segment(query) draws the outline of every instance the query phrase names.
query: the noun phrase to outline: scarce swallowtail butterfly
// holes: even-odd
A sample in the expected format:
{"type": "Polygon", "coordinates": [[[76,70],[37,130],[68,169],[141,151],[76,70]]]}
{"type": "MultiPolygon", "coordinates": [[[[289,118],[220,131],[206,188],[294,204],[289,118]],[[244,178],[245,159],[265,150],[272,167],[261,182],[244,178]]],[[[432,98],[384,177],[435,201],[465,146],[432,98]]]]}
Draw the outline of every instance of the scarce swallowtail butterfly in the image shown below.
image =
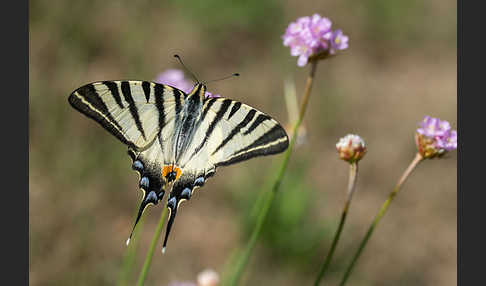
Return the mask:
{"type": "Polygon", "coordinates": [[[207,179],[214,175],[217,167],[229,165],[255,157],[283,152],[289,146],[289,139],[284,129],[278,122],[268,115],[243,103],[222,97],[205,98],[206,85],[198,82],[189,94],[171,86],[147,81],[128,80],[130,81],[106,81],[87,84],[75,90],[69,97],[68,101],[75,109],[97,122],[122,142],[128,146],[128,153],[132,160],[132,168],[140,174],[139,186],[143,193],[143,198],[127,244],[142,214],[149,204],[155,205],[162,200],[166,190],[172,187],[167,202],[169,217],[163,247],[164,252],[170,231],[181,202],[190,199],[195,189],[204,185],[207,179]]]}

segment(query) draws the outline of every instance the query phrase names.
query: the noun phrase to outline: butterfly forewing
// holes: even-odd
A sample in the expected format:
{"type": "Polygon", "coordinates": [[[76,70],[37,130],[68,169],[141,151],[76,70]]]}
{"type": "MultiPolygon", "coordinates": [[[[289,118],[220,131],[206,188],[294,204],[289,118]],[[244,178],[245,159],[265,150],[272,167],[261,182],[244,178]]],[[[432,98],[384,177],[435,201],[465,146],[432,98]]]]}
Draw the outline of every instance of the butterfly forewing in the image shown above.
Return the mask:
{"type": "Polygon", "coordinates": [[[228,165],[252,158],[258,156],[268,155],[283,152],[288,146],[288,138],[286,133],[280,124],[268,115],[258,110],[240,102],[223,98],[213,98],[206,101],[203,107],[199,128],[197,129],[195,139],[185,156],[182,165],[190,169],[194,169],[205,161],[207,165],[217,166],[228,165]]]}
{"type": "Polygon", "coordinates": [[[169,86],[143,81],[105,81],[88,84],[75,90],[69,97],[70,104],[79,111],[95,120],[120,140],[135,150],[142,150],[148,147],[154,140],[161,129],[170,124],[180,111],[185,95],[182,91],[169,86]]]}

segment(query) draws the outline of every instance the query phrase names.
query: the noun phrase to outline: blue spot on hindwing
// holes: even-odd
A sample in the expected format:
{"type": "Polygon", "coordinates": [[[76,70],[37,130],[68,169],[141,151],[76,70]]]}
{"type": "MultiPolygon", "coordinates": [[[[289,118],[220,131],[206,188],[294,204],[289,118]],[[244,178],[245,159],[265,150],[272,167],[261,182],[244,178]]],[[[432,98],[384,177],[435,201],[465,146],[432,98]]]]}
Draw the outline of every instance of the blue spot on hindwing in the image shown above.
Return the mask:
{"type": "Polygon", "coordinates": [[[143,177],[140,179],[139,186],[139,187],[144,189],[145,190],[149,190],[149,178],[147,177],[143,177]]]}
{"type": "Polygon", "coordinates": [[[182,192],[180,197],[184,199],[185,199],[189,200],[191,196],[191,189],[187,188],[185,188],[182,192]]]}
{"type": "Polygon", "coordinates": [[[204,177],[201,177],[197,178],[194,182],[194,186],[196,186],[200,187],[204,185],[205,181],[204,177]]]}
{"type": "Polygon", "coordinates": [[[133,169],[140,172],[141,173],[143,172],[144,168],[143,163],[141,161],[137,160],[135,161],[134,161],[132,165],[132,169],[133,169]]]}

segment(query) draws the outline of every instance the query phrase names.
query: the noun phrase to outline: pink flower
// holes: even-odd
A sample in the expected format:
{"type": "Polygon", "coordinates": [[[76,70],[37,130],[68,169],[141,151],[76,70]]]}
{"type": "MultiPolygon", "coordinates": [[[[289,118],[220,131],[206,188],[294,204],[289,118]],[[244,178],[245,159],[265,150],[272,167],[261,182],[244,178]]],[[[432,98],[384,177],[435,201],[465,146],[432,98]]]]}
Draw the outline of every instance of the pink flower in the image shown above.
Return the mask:
{"type": "Polygon", "coordinates": [[[328,18],[322,17],[315,13],[312,17],[303,17],[299,18],[294,22],[290,23],[282,37],[284,46],[290,46],[290,51],[292,56],[298,56],[298,66],[305,66],[311,56],[327,51],[331,54],[335,54],[339,50],[343,50],[348,48],[348,37],[343,34],[341,30],[332,31],[331,28],[332,23],[328,18]]]}
{"type": "Polygon", "coordinates": [[[155,82],[172,86],[177,88],[185,92],[185,93],[189,93],[192,90],[193,86],[190,82],[185,79],[183,71],[176,69],[169,69],[161,73],[156,77],[155,82]]]}
{"type": "Polygon", "coordinates": [[[457,130],[452,130],[448,121],[442,120],[428,116],[425,116],[423,120],[420,123],[420,128],[417,129],[415,139],[420,154],[425,158],[433,158],[437,156],[440,157],[449,151],[455,150],[457,147],[457,130]]]}
{"type": "MultiPolygon", "coordinates": [[[[176,69],[169,69],[157,75],[155,82],[172,86],[178,88],[186,93],[190,93],[193,89],[193,85],[186,78],[185,80],[184,72],[180,70],[176,69]]],[[[205,97],[208,98],[220,97],[220,94],[213,94],[207,91],[206,90],[205,97]]]]}

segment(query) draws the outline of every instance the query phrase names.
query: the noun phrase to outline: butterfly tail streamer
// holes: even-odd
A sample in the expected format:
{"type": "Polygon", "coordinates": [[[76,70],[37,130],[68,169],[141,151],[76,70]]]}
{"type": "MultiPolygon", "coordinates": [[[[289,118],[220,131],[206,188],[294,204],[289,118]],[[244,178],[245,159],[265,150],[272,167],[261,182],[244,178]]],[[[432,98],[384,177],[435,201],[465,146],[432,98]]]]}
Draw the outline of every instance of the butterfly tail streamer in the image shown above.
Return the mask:
{"type": "Polygon", "coordinates": [[[166,249],[166,247],[169,235],[173,224],[177,213],[177,201],[175,197],[173,197],[168,201],[167,206],[167,207],[169,211],[169,217],[167,225],[166,230],[165,236],[163,244],[162,253],[165,253],[166,249]]]}
{"type": "MultiPolygon", "coordinates": [[[[147,207],[151,204],[157,204],[159,199],[157,195],[156,195],[154,191],[152,191],[147,194],[144,194],[144,196],[140,205],[138,213],[136,219],[129,237],[126,243],[128,247],[128,243],[129,244],[135,229],[143,213],[147,207]]],[[[163,197],[163,192],[162,195],[163,197]]]]}

